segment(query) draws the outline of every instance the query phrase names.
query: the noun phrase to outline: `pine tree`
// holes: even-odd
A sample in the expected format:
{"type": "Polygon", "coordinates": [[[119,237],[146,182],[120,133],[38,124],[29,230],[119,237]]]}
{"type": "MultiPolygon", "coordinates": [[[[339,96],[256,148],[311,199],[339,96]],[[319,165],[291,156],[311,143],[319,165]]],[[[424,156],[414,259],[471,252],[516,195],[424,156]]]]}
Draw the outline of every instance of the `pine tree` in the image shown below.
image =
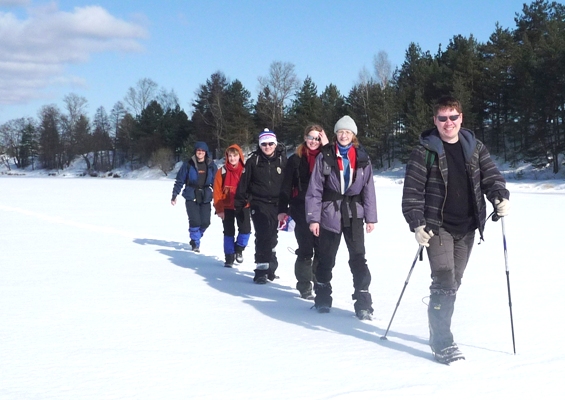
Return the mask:
{"type": "Polygon", "coordinates": [[[324,90],[320,96],[322,110],[320,120],[321,123],[329,137],[333,132],[334,125],[340,118],[346,114],[347,110],[345,99],[340,93],[337,87],[330,83],[324,90]]]}
{"type": "Polygon", "coordinates": [[[205,84],[201,85],[199,89],[196,93],[197,97],[193,104],[194,112],[192,117],[197,139],[206,141],[210,149],[213,153],[218,149],[222,148],[226,133],[225,129],[226,95],[227,88],[229,83],[226,77],[222,72],[219,71],[212,74],[205,84]]]}
{"type": "Polygon", "coordinates": [[[225,113],[226,135],[222,142],[222,147],[218,153],[218,159],[229,145],[236,143],[242,146],[249,145],[252,140],[253,134],[255,130],[252,113],[253,113],[253,105],[250,92],[245,88],[239,80],[235,80],[227,85],[225,96],[226,96],[226,109],[225,113]]]}
{"type": "Polygon", "coordinates": [[[61,114],[58,108],[53,105],[45,106],[41,109],[39,118],[40,118],[38,130],[39,130],[39,145],[40,149],[39,158],[42,168],[51,169],[58,169],[63,167],[62,160],[62,149],[60,139],[60,118],[61,114]]]}
{"type": "Polygon", "coordinates": [[[110,136],[110,120],[104,108],[105,107],[99,107],[96,112],[93,122],[92,142],[93,158],[92,168],[97,171],[102,171],[111,169],[112,164],[110,155],[113,149],[112,142],[110,136]]]}
{"type": "Polygon", "coordinates": [[[308,124],[315,123],[320,123],[322,114],[322,102],[320,98],[317,94],[317,87],[309,76],[304,81],[302,86],[296,93],[285,119],[285,131],[287,135],[283,137],[286,142],[297,144],[303,142],[303,131],[308,124]]]}
{"type": "Polygon", "coordinates": [[[399,128],[398,132],[399,158],[402,162],[406,162],[414,145],[418,143],[418,138],[422,131],[430,127],[431,123],[432,110],[431,106],[434,94],[426,93],[426,89],[432,86],[433,71],[438,69],[428,51],[424,53],[418,45],[411,43],[406,53],[406,59],[399,71],[397,71],[396,83],[397,85],[397,97],[399,113],[399,128]]]}

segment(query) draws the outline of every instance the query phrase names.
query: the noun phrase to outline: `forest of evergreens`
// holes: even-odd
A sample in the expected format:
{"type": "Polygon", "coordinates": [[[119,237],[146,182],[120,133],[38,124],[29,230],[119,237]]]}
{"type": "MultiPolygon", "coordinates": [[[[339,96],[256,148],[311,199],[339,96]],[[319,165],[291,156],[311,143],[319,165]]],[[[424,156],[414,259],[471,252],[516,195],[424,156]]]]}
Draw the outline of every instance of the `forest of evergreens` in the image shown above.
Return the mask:
{"type": "Polygon", "coordinates": [[[191,154],[194,141],[205,140],[217,156],[230,144],[252,145],[260,131],[266,127],[275,131],[279,139],[289,145],[299,143],[304,127],[311,122],[321,123],[328,132],[342,115],[349,114],[357,123],[360,141],[368,150],[375,168],[390,167],[394,161],[405,162],[420,133],[431,126],[432,105],[441,95],[450,94],[461,100],[464,110],[464,127],[472,130],[491,152],[507,162],[525,161],[539,167],[550,167],[555,173],[559,171],[565,150],[565,8],[561,3],[538,0],[524,6],[516,15],[514,29],[497,27],[485,44],[472,37],[454,36],[445,48],[439,48],[435,54],[422,50],[416,42],[408,44],[403,64],[393,71],[386,52],[381,52],[375,56],[373,73],[362,73],[356,85],[345,95],[332,83],[320,91],[310,76],[300,81],[291,62],[273,61],[267,76],[259,78],[260,90],[256,101],[238,79],[228,80],[222,71],[215,72],[196,89],[196,98],[190,111],[182,110],[176,92],[163,90],[150,78],[140,79],[109,112],[100,106],[91,119],[85,112],[88,100],[73,93],[65,96],[63,110],[54,105],[44,105],[36,118],[16,118],[0,125],[0,151],[4,163],[9,157],[18,168],[62,169],[79,156],[84,157],[91,172],[108,171],[126,164],[134,168],[157,165],[166,173],[172,169],[175,162],[191,154]]]}

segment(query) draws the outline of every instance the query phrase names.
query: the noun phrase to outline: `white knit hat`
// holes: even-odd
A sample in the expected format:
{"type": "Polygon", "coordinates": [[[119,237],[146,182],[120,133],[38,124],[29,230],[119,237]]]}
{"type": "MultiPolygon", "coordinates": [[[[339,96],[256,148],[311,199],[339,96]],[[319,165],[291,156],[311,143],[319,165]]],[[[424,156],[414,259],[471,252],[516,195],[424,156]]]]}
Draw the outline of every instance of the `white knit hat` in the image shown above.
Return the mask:
{"type": "Polygon", "coordinates": [[[337,131],[342,130],[348,130],[352,131],[356,136],[357,134],[357,126],[353,119],[350,116],[346,115],[337,121],[337,122],[334,127],[334,133],[337,133],[337,131]]]}
{"type": "Polygon", "coordinates": [[[271,143],[271,142],[275,143],[276,146],[278,144],[277,139],[275,133],[267,128],[265,128],[263,132],[259,134],[259,146],[263,143],[271,143]]]}

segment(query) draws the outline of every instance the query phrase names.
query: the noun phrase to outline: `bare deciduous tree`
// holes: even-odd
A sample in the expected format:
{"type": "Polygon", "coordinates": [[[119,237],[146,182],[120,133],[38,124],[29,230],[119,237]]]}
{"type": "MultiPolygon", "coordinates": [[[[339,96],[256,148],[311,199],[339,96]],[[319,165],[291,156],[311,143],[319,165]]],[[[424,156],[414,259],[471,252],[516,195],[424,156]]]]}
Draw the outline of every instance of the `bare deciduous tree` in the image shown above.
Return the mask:
{"type": "Polygon", "coordinates": [[[121,157],[118,157],[118,153],[120,152],[120,144],[118,139],[120,126],[122,119],[126,116],[127,112],[122,102],[116,102],[111,111],[110,118],[109,117],[110,127],[109,134],[113,144],[113,149],[114,153],[112,159],[112,163],[111,168],[116,168],[118,161],[120,164],[124,161],[123,153],[121,157]]]}
{"type": "Polygon", "coordinates": [[[125,103],[130,106],[133,111],[135,115],[140,115],[143,110],[144,110],[151,100],[155,99],[155,93],[157,89],[158,85],[152,80],[148,78],[143,78],[138,81],[135,87],[130,87],[124,99],[125,103]]]}
{"type": "Polygon", "coordinates": [[[70,92],[63,100],[67,114],[63,114],[60,119],[62,131],[61,132],[61,141],[66,160],[63,162],[69,165],[77,154],[81,154],[85,158],[90,149],[88,144],[89,138],[89,123],[86,114],[86,109],[88,102],[86,98],[70,92]]]}
{"type": "Polygon", "coordinates": [[[166,89],[161,89],[156,97],[157,102],[161,105],[162,108],[165,113],[169,111],[174,110],[179,106],[179,99],[176,93],[173,89],[169,91],[164,90],[166,89]]]}
{"type": "Polygon", "coordinates": [[[269,75],[266,77],[259,77],[260,91],[262,93],[266,91],[270,94],[270,103],[265,111],[269,113],[268,117],[272,125],[268,128],[274,129],[282,122],[284,115],[284,107],[291,97],[300,87],[300,82],[295,72],[295,66],[291,63],[285,63],[278,61],[274,61],[270,66],[269,75]]]}
{"type": "Polygon", "coordinates": [[[8,168],[10,171],[9,157],[16,157],[19,144],[21,141],[21,133],[17,127],[17,120],[10,120],[0,126],[0,153],[2,156],[2,161],[8,168]]]}
{"type": "MultiPolygon", "coordinates": [[[[34,151],[36,150],[33,145],[35,139],[35,123],[32,118],[22,118],[14,119],[0,125],[0,154],[5,153],[9,157],[13,157],[17,168],[23,168],[29,165],[30,159],[34,157],[34,151]]],[[[9,164],[5,164],[7,165],[9,169],[9,164]]]]}
{"type": "Polygon", "coordinates": [[[375,72],[378,82],[382,88],[387,87],[391,79],[392,75],[392,66],[389,60],[387,52],[383,51],[379,51],[379,52],[374,58],[374,66],[375,72]]]}
{"type": "Polygon", "coordinates": [[[167,176],[169,172],[173,170],[175,163],[174,158],[174,154],[172,150],[168,148],[160,148],[152,154],[149,164],[149,167],[157,167],[167,176]]]}
{"type": "Polygon", "coordinates": [[[63,100],[65,104],[65,108],[68,114],[68,120],[72,123],[76,123],[79,119],[81,115],[86,115],[86,107],[88,103],[87,99],[74,93],[69,93],[71,94],[66,95],[63,100]]]}

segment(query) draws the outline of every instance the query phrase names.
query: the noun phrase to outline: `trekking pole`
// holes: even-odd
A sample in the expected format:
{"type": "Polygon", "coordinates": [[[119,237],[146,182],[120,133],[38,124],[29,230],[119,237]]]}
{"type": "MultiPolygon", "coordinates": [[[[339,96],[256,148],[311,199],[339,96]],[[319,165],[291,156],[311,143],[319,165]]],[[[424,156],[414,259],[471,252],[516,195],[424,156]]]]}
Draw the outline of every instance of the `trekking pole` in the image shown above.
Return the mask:
{"type": "Polygon", "coordinates": [[[504,251],[505,265],[507,285],[509,305],[512,336],[513,348],[514,354],[516,354],[515,337],[513,321],[512,305],[511,296],[510,285],[509,272],[508,259],[506,239],[505,230],[504,217],[501,217],[502,230],[503,242],[504,251]]]}
{"type": "Polygon", "coordinates": [[[391,325],[398,308],[401,300],[414,268],[419,256],[421,257],[422,255],[423,245],[420,245],[406,279],[402,290],[394,311],[388,326],[385,333],[380,339],[383,340],[387,340],[387,335],[389,331],[391,325]]]}

